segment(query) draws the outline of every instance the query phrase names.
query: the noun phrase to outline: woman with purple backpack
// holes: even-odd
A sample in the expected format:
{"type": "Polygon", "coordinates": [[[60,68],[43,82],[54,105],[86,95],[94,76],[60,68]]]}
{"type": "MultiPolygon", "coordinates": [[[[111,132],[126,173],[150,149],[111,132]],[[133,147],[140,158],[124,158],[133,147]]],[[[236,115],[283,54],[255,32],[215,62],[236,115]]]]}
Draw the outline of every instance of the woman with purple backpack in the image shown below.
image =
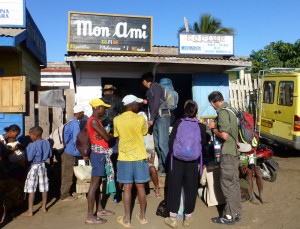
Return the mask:
{"type": "Polygon", "coordinates": [[[206,126],[197,120],[198,111],[198,107],[197,103],[189,99],[184,106],[184,117],[176,121],[172,130],[169,141],[170,165],[168,175],[167,205],[170,212],[170,217],[165,218],[164,223],[173,228],[177,227],[177,215],[180,205],[181,191],[183,188],[184,194],[184,220],[182,225],[185,227],[189,226],[192,220],[192,214],[195,208],[199,178],[199,164],[200,166],[200,173],[202,168],[202,148],[206,143],[206,126]]]}

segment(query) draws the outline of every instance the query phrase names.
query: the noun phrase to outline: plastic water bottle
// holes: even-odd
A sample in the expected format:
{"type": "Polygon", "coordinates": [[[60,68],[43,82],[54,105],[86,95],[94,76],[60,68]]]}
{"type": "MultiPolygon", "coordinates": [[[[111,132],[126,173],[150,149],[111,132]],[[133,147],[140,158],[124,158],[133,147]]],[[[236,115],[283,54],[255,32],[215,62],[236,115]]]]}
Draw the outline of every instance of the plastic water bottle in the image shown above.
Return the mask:
{"type": "Polygon", "coordinates": [[[108,125],[103,128],[105,129],[107,133],[110,133],[111,128],[109,123],[108,125]]]}
{"type": "Polygon", "coordinates": [[[220,162],[221,150],[221,144],[219,140],[215,135],[214,138],[214,154],[215,160],[216,162],[220,162]]]}

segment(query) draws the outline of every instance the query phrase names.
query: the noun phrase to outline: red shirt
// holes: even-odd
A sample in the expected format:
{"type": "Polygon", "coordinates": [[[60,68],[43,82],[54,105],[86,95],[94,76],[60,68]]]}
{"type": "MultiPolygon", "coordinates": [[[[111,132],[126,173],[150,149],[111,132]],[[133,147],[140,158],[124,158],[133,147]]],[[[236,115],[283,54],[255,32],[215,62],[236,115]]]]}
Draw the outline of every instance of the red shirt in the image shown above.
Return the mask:
{"type": "Polygon", "coordinates": [[[96,145],[101,146],[106,149],[110,148],[109,147],[108,143],[103,139],[97,140],[99,139],[95,138],[95,136],[99,135],[91,126],[91,121],[94,119],[98,121],[101,127],[103,127],[103,126],[100,120],[99,119],[92,116],[91,115],[88,119],[87,124],[87,130],[90,138],[91,144],[92,144],[96,145]]]}

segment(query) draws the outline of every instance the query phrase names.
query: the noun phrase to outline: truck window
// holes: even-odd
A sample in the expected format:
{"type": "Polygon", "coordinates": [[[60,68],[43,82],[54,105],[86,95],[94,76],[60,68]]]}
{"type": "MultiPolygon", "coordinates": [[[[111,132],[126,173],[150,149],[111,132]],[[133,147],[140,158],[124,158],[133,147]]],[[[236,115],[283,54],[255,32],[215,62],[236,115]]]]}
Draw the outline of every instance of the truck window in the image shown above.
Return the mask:
{"type": "Polygon", "coordinates": [[[271,104],[274,103],[274,98],[275,84],[276,86],[275,81],[265,81],[263,87],[264,88],[263,93],[263,103],[267,103],[271,104]]]}
{"type": "Polygon", "coordinates": [[[292,106],[293,104],[293,100],[294,86],[294,82],[292,81],[280,81],[279,84],[279,90],[278,103],[279,105],[288,106],[292,106]]]}

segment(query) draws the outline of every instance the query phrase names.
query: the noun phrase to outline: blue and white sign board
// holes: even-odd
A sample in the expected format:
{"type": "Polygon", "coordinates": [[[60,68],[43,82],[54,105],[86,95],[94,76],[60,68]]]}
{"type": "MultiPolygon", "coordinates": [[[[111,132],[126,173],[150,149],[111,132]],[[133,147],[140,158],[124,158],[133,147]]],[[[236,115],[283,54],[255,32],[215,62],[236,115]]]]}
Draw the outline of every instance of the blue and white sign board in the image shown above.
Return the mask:
{"type": "Polygon", "coordinates": [[[20,28],[25,27],[25,0],[0,0],[0,27],[16,27],[20,28]]]}
{"type": "Polygon", "coordinates": [[[213,34],[199,34],[185,33],[181,33],[179,37],[179,55],[208,55],[229,56],[234,56],[233,47],[234,40],[233,35],[213,34]]]}

